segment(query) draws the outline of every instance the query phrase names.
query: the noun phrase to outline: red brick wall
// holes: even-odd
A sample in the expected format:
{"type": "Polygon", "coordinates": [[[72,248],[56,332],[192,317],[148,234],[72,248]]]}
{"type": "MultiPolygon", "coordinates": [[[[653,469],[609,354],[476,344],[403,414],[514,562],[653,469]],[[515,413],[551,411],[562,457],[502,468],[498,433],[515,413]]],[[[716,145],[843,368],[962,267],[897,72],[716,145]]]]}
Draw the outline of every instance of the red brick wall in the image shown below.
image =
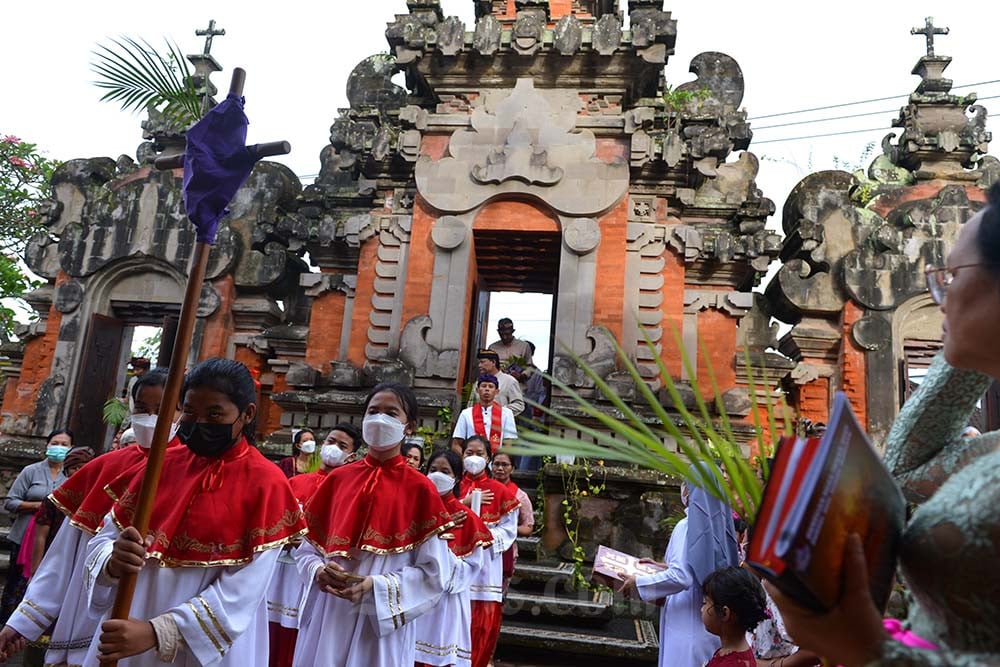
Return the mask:
{"type": "Polygon", "coordinates": [[[206,320],[201,347],[199,351],[199,361],[214,357],[228,357],[228,345],[235,327],[231,308],[235,295],[235,289],[234,280],[231,275],[227,275],[211,283],[221,297],[219,308],[206,320]]]}
{"type": "Polygon", "coordinates": [[[558,21],[558,19],[565,15],[572,13],[573,0],[549,0],[550,18],[553,22],[558,21]]]}
{"type": "MultiPolygon", "coordinates": [[[[16,385],[12,382],[8,382],[4,392],[3,408],[4,412],[21,415],[34,415],[36,395],[42,384],[51,375],[54,352],[61,324],[61,313],[55,309],[54,304],[50,308],[45,334],[26,342],[20,378],[16,385]]],[[[57,288],[70,278],[61,270],[56,277],[55,284],[57,288]]],[[[85,323],[81,322],[81,330],[85,330],[85,323]]],[[[83,345],[82,337],[78,344],[83,345]]]]}
{"type": "Polygon", "coordinates": [[[662,273],[664,284],[662,289],[663,299],[661,306],[663,312],[661,346],[661,357],[673,379],[679,379],[682,371],[682,361],[680,349],[675,341],[674,328],[679,335],[683,330],[683,318],[685,279],[685,269],[683,261],[673,250],[668,247],[663,256],[665,263],[662,273]]]}
{"type": "Polygon", "coordinates": [[[379,243],[377,236],[364,241],[360,249],[358,266],[357,283],[351,328],[352,332],[349,347],[348,358],[350,362],[356,366],[361,367],[366,363],[366,354],[367,334],[372,306],[371,300],[374,293],[375,265],[377,260],[377,250],[379,243]]]}
{"type": "Polygon", "coordinates": [[[594,295],[594,323],[607,327],[619,342],[623,339],[624,300],[625,286],[625,266],[627,242],[627,221],[628,201],[627,197],[599,220],[601,236],[600,244],[597,250],[596,288],[594,295]]]}
{"type": "Polygon", "coordinates": [[[799,416],[806,418],[814,422],[827,422],[829,417],[830,395],[830,383],[828,378],[819,378],[798,388],[797,412],[799,416]]]}
{"type": "MultiPolygon", "coordinates": [[[[409,256],[407,262],[407,272],[405,277],[403,305],[401,325],[405,326],[412,318],[429,314],[434,269],[435,247],[430,235],[437,216],[431,207],[418,195],[414,206],[411,226],[409,256]]],[[[442,323],[433,323],[437,326],[442,323]]]]}
{"type": "Polygon", "coordinates": [[[329,372],[328,362],[338,358],[340,340],[347,297],[342,291],[329,291],[315,298],[312,304],[305,362],[324,373],[329,372]]]}
{"type": "MultiPolygon", "coordinates": [[[[720,393],[735,387],[735,364],[737,329],[737,320],[723,311],[711,308],[698,313],[698,331],[700,342],[709,356],[720,393]]],[[[698,382],[704,396],[709,397],[714,396],[708,368],[703,355],[699,347],[697,363],[698,382]]]]}
{"type": "Polygon", "coordinates": [[[867,414],[866,369],[865,352],[854,342],[851,332],[852,325],[864,315],[862,309],[850,300],[845,305],[843,317],[842,361],[841,361],[843,389],[850,401],[851,405],[861,424],[867,428],[868,423],[867,414]]]}
{"type": "Polygon", "coordinates": [[[560,231],[556,218],[550,213],[529,202],[510,200],[502,200],[488,203],[480,211],[474,219],[473,230],[506,230],[546,232],[556,233],[560,231]]]}

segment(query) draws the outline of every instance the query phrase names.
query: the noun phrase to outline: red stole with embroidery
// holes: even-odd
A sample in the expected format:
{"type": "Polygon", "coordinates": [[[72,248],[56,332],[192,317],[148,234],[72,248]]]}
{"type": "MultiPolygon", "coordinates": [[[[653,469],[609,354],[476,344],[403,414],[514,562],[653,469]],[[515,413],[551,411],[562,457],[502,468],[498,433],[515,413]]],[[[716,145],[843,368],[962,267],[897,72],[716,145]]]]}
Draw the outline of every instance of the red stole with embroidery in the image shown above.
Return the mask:
{"type": "Polygon", "coordinates": [[[483,412],[488,406],[484,406],[480,404],[473,406],[472,414],[474,427],[476,434],[488,439],[490,443],[492,451],[497,451],[502,445],[502,414],[503,407],[494,401],[491,408],[491,425],[489,435],[486,431],[483,412]]]}

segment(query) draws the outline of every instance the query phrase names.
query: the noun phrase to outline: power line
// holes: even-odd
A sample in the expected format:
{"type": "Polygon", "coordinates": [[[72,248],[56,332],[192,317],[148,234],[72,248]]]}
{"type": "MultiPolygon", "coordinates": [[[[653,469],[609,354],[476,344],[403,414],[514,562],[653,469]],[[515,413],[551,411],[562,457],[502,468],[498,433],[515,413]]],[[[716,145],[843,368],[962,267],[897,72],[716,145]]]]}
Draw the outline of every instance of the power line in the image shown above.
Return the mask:
{"type": "MultiPolygon", "coordinates": [[[[870,99],[830,105],[798,110],[768,114],[753,117],[748,119],[750,121],[812,112],[858,105],[909,97],[912,91],[904,94],[870,99]]],[[[1000,79],[953,86],[952,90],[1000,83],[1000,79]]]]}

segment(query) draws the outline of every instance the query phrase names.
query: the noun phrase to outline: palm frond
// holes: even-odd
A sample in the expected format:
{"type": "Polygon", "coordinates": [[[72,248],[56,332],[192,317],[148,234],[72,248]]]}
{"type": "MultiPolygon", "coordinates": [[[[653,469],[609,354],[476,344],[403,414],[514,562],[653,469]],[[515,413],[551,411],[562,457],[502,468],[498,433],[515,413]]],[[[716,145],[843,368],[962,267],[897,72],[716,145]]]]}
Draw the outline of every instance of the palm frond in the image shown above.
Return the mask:
{"type": "Polygon", "coordinates": [[[103,406],[102,413],[102,419],[104,423],[117,428],[123,423],[128,413],[128,407],[126,403],[112,395],[103,406]]]}
{"type": "MultiPolygon", "coordinates": [[[[566,383],[548,374],[542,374],[572,405],[574,414],[528,402],[549,417],[551,425],[535,430],[523,430],[511,449],[512,453],[536,456],[572,456],[628,463],[668,474],[698,485],[731,504],[749,519],[753,519],[762,497],[762,482],[741,451],[730,416],[726,413],[722,395],[707,353],[699,340],[705,371],[709,375],[714,416],[697,381],[694,364],[687,354],[678,331],[672,326],[674,338],[693,390],[694,410],[688,408],[659,351],[642,328],[646,345],[656,363],[663,390],[669,399],[666,407],[621,346],[610,336],[619,367],[627,373],[636,387],[635,401],[625,401],[604,378],[578,355],[564,346],[563,350],[593,383],[597,399],[588,399],[566,383]],[[606,406],[597,405],[597,401],[608,402],[606,406]]],[[[758,411],[753,409],[753,428],[762,459],[772,451],[772,444],[767,442],[758,411]]],[[[773,399],[767,391],[767,407],[771,439],[777,436],[773,399]]],[[[746,358],[751,396],[756,396],[756,383],[747,353],[746,358]]],[[[781,406],[787,433],[790,425],[786,407],[782,399],[781,406]]]]}
{"type": "Polygon", "coordinates": [[[151,106],[164,115],[172,122],[186,127],[203,116],[202,99],[194,85],[190,68],[176,45],[166,41],[167,55],[162,54],[146,41],[140,42],[127,36],[118,40],[112,39],[110,45],[100,43],[93,52],[92,70],[98,77],[94,85],[106,91],[100,101],[120,102],[122,110],[139,112],[151,106]]]}

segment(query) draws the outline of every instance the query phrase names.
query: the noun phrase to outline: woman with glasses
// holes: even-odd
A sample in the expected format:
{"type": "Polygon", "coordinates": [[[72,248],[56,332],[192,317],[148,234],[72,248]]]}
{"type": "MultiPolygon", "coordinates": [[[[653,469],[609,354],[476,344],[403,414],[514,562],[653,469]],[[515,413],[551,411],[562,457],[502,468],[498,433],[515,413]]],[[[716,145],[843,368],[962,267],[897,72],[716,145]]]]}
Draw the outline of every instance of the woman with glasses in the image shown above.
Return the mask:
{"type": "Polygon", "coordinates": [[[865,560],[859,538],[852,536],[845,549],[845,576],[839,604],[825,615],[803,610],[770,586],[788,630],[800,644],[845,667],[904,665],[918,667],[1000,665],[1000,580],[995,569],[1000,547],[1000,431],[973,437],[962,437],[969,417],[991,382],[1000,379],[1000,347],[995,343],[1000,327],[1000,183],[990,189],[988,207],[967,221],[944,267],[927,267],[928,289],[944,314],[942,353],[935,359],[921,386],[903,407],[888,436],[884,459],[909,501],[919,504],[904,533],[898,567],[912,595],[905,640],[900,627],[882,618],[869,593],[865,560]]]}

